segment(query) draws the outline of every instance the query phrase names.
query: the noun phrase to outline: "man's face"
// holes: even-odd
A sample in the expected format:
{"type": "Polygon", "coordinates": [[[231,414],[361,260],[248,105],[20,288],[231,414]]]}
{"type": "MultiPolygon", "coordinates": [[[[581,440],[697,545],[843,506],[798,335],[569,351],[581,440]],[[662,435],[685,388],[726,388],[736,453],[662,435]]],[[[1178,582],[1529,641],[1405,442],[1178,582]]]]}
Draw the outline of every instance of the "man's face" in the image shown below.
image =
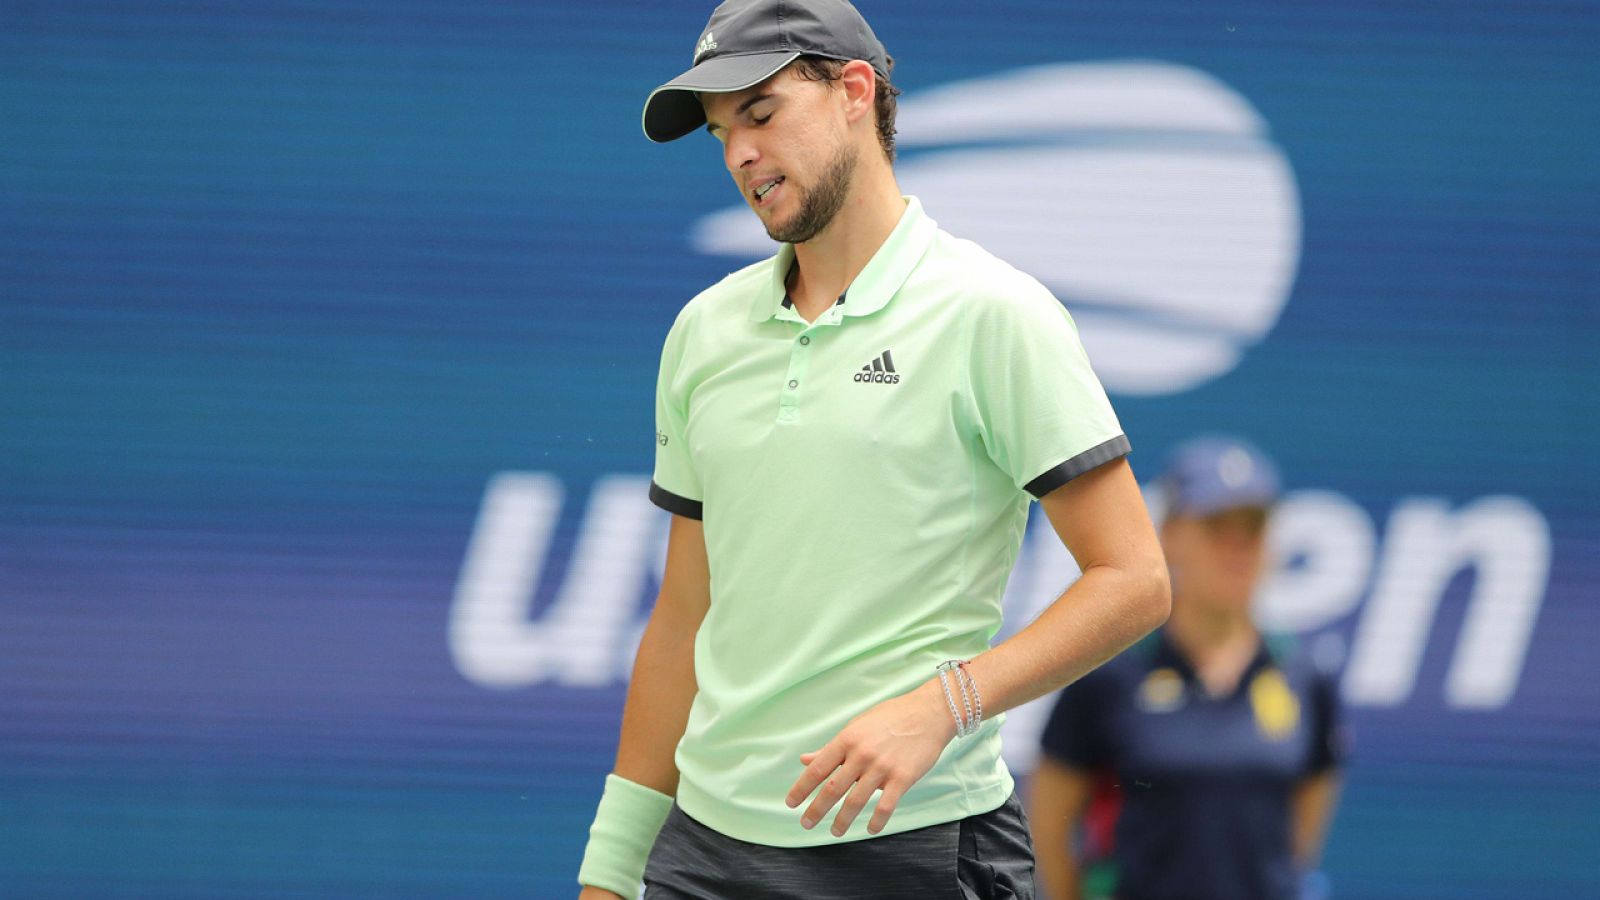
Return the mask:
{"type": "Polygon", "coordinates": [[[1172,570],[1175,595],[1181,597],[1180,602],[1201,605],[1218,612],[1246,612],[1249,606],[1267,562],[1266,531],[1269,509],[1254,506],[1231,509],[1204,516],[1174,515],[1162,525],[1163,546],[1172,570]]]}
{"type": "Polygon", "coordinates": [[[839,90],[824,82],[804,80],[790,66],[759,85],[739,92],[700,95],[707,116],[707,130],[721,142],[726,167],[745,200],[757,214],[771,239],[798,244],[811,239],[829,225],[848,197],[859,153],[850,139],[839,90]]]}

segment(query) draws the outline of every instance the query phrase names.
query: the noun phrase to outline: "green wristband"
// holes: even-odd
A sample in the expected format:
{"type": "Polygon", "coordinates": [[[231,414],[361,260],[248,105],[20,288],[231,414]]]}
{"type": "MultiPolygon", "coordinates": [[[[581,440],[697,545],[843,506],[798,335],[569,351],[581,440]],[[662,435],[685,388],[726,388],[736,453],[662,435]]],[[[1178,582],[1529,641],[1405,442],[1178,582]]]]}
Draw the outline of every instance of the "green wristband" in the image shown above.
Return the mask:
{"type": "Polygon", "coordinates": [[[672,797],[614,774],[606,777],[605,786],[590,832],[590,836],[578,876],[578,883],[611,891],[628,900],[636,898],[651,847],[674,801],[672,797]]]}

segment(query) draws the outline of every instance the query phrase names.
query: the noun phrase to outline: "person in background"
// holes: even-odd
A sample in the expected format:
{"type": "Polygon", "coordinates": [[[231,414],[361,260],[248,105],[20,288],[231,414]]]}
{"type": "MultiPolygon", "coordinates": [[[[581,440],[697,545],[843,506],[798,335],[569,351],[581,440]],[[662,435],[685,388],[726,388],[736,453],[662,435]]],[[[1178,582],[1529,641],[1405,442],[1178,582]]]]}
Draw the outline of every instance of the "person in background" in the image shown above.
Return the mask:
{"type": "Polygon", "coordinates": [[[1184,443],[1174,451],[1158,484],[1167,511],[1159,530],[1171,577],[1174,604],[1168,624],[1060,693],[1042,736],[1042,758],[1032,780],[1028,809],[1036,849],[1039,886],[1049,900],[1077,900],[1107,892],[1119,900],[1279,900],[1326,896],[1327,884],[1316,868],[1334,806],[1344,752],[1336,682],[1331,671],[1297,650],[1291,639],[1262,634],[1251,617],[1251,602],[1265,571],[1267,526],[1281,487],[1276,467],[1260,450],[1240,439],[1207,436],[1184,443]],[[1080,828],[1104,806],[1106,785],[1116,785],[1108,878],[1086,881],[1080,828]]]}

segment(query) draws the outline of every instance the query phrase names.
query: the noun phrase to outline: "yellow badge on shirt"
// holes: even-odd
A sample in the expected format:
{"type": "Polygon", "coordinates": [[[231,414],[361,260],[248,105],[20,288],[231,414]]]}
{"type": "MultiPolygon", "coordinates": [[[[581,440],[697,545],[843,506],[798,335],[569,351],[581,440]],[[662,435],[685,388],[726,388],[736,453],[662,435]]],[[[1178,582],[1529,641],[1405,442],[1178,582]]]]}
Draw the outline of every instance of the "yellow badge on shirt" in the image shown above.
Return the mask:
{"type": "Polygon", "coordinates": [[[1275,669],[1267,669],[1256,675],[1249,687],[1251,705],[1258,728],[1264,736],[1272,740],[1283,740],[1291,735],[1299,722],[1300,704],[1280,672],[1275,669]]]}

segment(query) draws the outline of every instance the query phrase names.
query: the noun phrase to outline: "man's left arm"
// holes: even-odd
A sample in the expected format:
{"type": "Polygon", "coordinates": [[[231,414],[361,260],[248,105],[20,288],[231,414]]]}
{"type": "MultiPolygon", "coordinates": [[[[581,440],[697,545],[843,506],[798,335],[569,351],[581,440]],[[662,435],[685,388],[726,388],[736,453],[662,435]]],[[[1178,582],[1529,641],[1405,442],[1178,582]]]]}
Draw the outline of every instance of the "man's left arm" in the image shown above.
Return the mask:
{"type": "Polygon", "coordinates": [[[1080,567],[1083,575],[1027,627],[966,665],[982,695],[985,711],[1003,712],[1066,686],[1096,668],[1163,623],[1169,614],[1171,599],[1166,564],[1138,486],[1126,459],[1118,458],[1078,476],[1044,496],[1039,502],[1056,532],[1080,567]]]}
{"type": "MultiPolygon", "coordinates": [[[[971,660],[966,666],[980,694],[985,717],[1021,705],[1077,680],[1164,622],[1170,609],[1170,588],[1164,558],[1137,484],[1126,461],[1121,457],[1076,476],[1039,500],[1058,535],[1079,564],[1083,575],[1034,621],[1007,640],[971,660]]],[[[843,798],[832,832],[841,836],[877,790],[882,791],[867,831],[879,833],[902,795],[933,766],[945,745],[956,735],[954,719],[936,675],[908,694],[882,702],[855,719],[823,747],[800,758],[806,768],[787,796],[788,805],[795,808],[821,786],[801,822],[812,828],[843,798]]]]}

